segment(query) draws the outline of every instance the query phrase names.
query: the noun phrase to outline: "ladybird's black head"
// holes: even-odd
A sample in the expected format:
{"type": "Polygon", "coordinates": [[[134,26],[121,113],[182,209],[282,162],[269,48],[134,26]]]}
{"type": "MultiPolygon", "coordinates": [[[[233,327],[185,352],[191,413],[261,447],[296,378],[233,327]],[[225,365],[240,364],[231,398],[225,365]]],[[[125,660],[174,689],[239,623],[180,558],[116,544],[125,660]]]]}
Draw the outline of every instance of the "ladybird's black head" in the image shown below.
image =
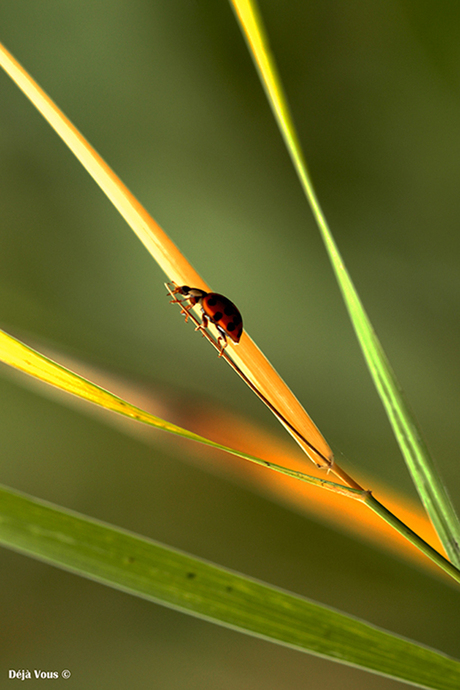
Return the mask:
{"type": "Polygon", "coordinates": [[[193,304],[200,301],[204,297],[205,297],[208,293],[200,289],[187,286],[183,286],[179,289],[181,293],[193,302],[193,304]]]}

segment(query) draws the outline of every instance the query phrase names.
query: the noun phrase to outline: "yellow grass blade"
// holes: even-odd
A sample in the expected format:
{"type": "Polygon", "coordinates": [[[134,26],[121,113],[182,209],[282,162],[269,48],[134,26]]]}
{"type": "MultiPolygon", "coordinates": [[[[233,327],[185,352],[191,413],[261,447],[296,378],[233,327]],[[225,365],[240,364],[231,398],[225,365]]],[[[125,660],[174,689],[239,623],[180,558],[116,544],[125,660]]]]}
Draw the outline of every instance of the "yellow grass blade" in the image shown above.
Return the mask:
{"type": "Polygon", "coordinates": [[[241,452],[203,437],[160,418],[137,407],[55,362],[4,332],[0,330],[0,361],[55,387],[112,411],[157,428],[229,453],[249,461],[306,482],[362,501],[366,500],[365,492],[337,484],[328,480],[310,476],[300,471],[283,467],[267,460],[263,460],[247,453],[241,452]]]}
{"type": "MultiPolygon", "coordinates": [[[[0,64],[59,135],[109,198],[157,262],[169,279],[180,285],[185,284],[208,291],[211,289],[190,264],[171,240],[74,126],[8,51],[0,43],[0,64]]],[[[300,403],[245,331],[238,346],[229,343],[227,352],[243,373],[282,416],[319,452],[314,451],[286,427],[311,460],[319,466],[328,468],[333,465],[333,454],[328,444],[300,403]]],[[[351,485],[355,485],[336,465],[332,470],[351,485]]]]}

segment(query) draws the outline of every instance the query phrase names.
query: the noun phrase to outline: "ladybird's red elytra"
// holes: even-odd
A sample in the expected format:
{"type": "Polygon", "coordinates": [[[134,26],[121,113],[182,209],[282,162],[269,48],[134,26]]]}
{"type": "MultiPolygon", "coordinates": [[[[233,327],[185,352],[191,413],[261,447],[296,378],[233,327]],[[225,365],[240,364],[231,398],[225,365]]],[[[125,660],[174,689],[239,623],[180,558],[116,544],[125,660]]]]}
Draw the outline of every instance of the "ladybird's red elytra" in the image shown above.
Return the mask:
{"type": "Polygon", "coordinates": [[[185,300],[176,299],[172,300],[180,304],[187,321],[189,309],[197,304],[200,305],[202,313],[202,324],[199,328],[207,328],[209,321],[215,326],[220,334],[218,340],[221,349],[219,355],[220,357],[227,344],[227,337],[237,344],[241,337],[243,329],[242,318],[240,313],[236,306],[227,298],[220,294],[206,291],[184,285],[185,286],[176,286],[172,293],[173,295],[178,294],[183,295],[185,300]],[[190,303],[187,305],[183,305],[186,299],[190,303]],[[223,339],[223,343],[219,342],[223,339]]]}

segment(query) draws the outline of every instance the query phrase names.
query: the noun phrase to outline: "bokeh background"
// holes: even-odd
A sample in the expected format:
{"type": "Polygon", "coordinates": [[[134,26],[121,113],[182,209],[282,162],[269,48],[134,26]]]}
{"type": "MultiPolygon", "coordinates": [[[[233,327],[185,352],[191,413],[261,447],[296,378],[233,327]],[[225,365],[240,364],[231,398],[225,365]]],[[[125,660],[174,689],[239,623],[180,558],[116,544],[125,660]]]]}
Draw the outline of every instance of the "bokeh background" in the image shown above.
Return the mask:
{"type": "MultiPolygon", "coordinates": [[[[247,329],[303,403],[349,471],[365,473],[414,497],[414,490],[359,351],[324,250],[228,1],[222,0],[113,0],[29,3],[16,0],[0,7],[0,38],[98,150],[212,286],[240,306],[247,329]]],[[[457,508],[459,501],[460,292],[460,8],[456,3],[404,0],[283,3],[261,0],[260,5],[318,193],[356,286],[420,422],[457,508]]],[[[1,483],[123,527],[328,604],[453,655],[460,655],[458,592],[438,578],[188,462],[186,447],[148,444],[84,410],[47,396],[2,367],[0,382],[1,483]]],[[[167,302],[160,269],[94,183],[6,75],[0,73],[0,326],[34,346],[128,384],[166,405],[177,422],[183,409],[207,405],[241,414],[280,437],[285,437],[276,420],[167,302]]],[[[132,687],[243,690],[309,687],[390,690],[399,684],[251,638],[126,595],[8,551],[0,551],[1,606],[0,687],[6,686],[8,668],[71,669],[66,687],[109,689],[132,687]]]]}

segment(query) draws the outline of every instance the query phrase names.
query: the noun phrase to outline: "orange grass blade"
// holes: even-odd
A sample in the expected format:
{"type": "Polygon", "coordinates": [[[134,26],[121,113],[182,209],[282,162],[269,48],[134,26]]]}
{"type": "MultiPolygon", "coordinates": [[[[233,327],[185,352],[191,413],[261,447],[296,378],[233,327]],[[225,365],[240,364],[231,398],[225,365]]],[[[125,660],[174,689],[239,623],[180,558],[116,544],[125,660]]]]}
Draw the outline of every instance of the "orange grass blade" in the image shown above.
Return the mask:
{"type": "MultiPolygon", "coordinates": [[[[74,126],[8,51],[0,43],[0,64],[8,74],[60,136],[112,202],[168,277],[178,285],[187,284],[207,291],[211,289],[190,264],[171,240],[74,126]]],[[[244,332],[238,347],[230,342],[227,349],[232,359],[254,385],[294,428],[298,430],[320,453],[313,450],[286,427],[311,460],[318,466],[329,468],[334,464],[333,454],[328,444],[300,403],[246,332],[244,332]]],[[[334,467],[334,472],[349,484],[356,486],[338,467],[334,467]]]]}

